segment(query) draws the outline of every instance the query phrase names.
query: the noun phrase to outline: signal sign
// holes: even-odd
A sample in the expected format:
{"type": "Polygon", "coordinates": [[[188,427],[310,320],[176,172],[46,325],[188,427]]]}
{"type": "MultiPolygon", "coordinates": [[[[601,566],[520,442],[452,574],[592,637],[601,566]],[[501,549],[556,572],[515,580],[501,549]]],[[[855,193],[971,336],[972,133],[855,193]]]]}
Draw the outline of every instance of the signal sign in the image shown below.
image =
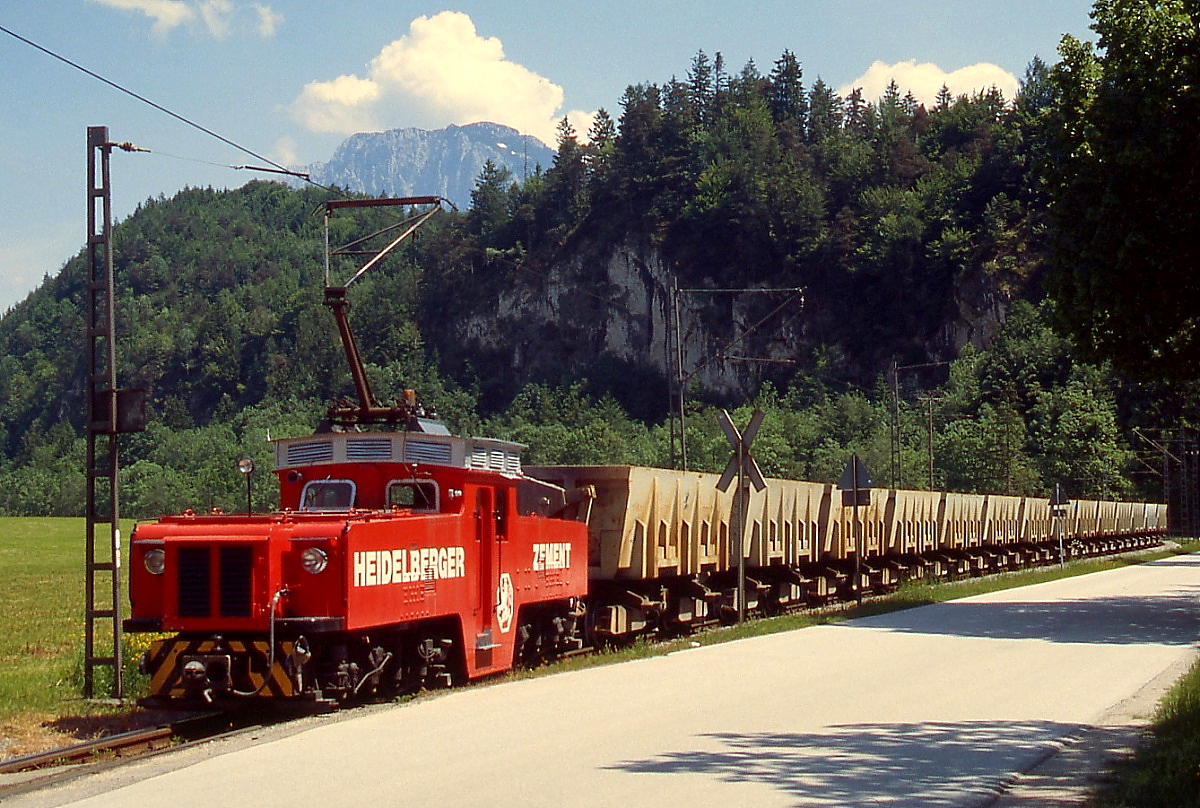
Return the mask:
{"type": "Polygon", "coordinates": [[[858,458],[857,454],[853,454],[842,474],[837,485],[842,492],[842,507],[863,506],[869,506],[873,483],[868,467],[858,458]]]}
{"type": "Polygon", "coordinates": [[[1067,515],[1067,508],[1071,503],[1066,494],[1062,492],[1060,484],[1056,484],[1054,492],[1050,499],[1049,504],[1051,507],[1051,514],[1055,517],[1062,517],[1067,515]]]}
{"type": "Polygon", "coordinates": [[[838,488],[842,490],[842,506],[854,508],[854,579],[852,588],[856,595],[857,604],[861,605],[863,596],[861,567],[862,549],[861,523],[858,518],[858,506],[870,506],[872,481],[869,470],[854,452],[839,480],[838,488]]]}

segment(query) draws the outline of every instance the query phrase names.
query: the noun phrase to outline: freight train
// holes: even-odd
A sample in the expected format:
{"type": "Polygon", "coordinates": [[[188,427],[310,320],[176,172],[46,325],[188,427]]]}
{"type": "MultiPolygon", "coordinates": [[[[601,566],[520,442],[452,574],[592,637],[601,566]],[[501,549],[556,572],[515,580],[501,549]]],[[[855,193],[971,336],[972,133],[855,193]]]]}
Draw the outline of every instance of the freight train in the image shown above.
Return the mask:
{"type": "MultiPolygon", "coordinates": [[[[746,612],[767,615],[849,594],[884,591],[906,578],[981,574],[1074,556],[1137,548],[1156,542],[1166,529],[1165,505],[1077,500],[1053,515],[1049,501],[1028,498],[874,489],[865,504],[846,508],[833,485],[770,479],[735,510],[735,492],[721,492],[716,475],[628,466],[524,467],[518,443],[453,435],[409,393],[387,406],[375,400],[347,318],[347,285],[330,285],[327,261],[325,302],[333,311],[358,394],[358,402],[336,401],[316,434],[273,441],[280,508],[270,513],[184,513],[137,525],[131,538],[130,609],[125,631],[161,633],[141,661],[153,699],[206,702],[259,698],[298,699],[324,703],[456,684],[599,644],[623,642],[648,633],[681,633],[746,612]]],[[[398,226],[410,233],[438,204],[433,198],[328,202],[326,217],[342,207],[391,203],[426,207],[398,226]]]]}
{"type": "MultiPolygon", "coordinates": [[[[125,630],[174,633],[154,643],[142,663],[156,697],[210,700],[238,696],[300,697],[324,700],[393,693],[472,679],[598,643],[622,641],[649,632],[681,632],[732,617],[738,609],[733,494],[717,490],[717,475],[625,466],[523,468],[516,443],[451,435],[423,418],[418,431],[327,433],[275,442],[281,510],[251,515],[185,513],[138,526],[132,538],[131,613],[125,630]]],[[[1071,557],[1133,549],[1155,543],[1166,530],[1165,505],[1127,502],[1075,501],[1057,521],[1047,499],[876,489],[867,507],[845,508],[834,485],[769,479],[764,490],[751,493],[744,522],[745,610],[768,615],[858,591],[882,592],[905,578],[983,574],[1058,560],[1061,544],[1071,557]]]]}

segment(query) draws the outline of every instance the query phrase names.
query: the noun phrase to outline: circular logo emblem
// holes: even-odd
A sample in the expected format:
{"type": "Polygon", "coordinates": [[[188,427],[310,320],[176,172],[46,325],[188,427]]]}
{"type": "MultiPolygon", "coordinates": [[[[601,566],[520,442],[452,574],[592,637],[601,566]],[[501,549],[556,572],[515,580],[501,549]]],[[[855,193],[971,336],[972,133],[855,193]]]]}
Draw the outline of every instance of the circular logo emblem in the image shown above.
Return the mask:
{"type": "Polygon", "coordinates": [[[509,573],[501,573],[496,594],[496,617],[501,633],[509,632],[514,614],[514,606],[515,594],[513,584],[509,573]]]}

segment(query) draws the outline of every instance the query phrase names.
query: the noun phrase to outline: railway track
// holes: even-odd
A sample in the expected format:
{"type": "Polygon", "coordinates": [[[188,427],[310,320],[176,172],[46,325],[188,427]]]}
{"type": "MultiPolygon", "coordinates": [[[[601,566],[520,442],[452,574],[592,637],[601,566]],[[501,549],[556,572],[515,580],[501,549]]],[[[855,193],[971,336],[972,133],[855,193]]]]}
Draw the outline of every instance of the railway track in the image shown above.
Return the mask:
{"type": "Polygon", "coordinates": [[[0,803],[7,797],[35,790],[94,771],[98,768],[119,765],[167,751],[233,734],[283,720],[262,710],[243,707],[191,716],[164,725],[116,734],[73,745],[0,761],[0,803]]]}
{"type": "Polygon", "coordinates": [[[121,733],[74,745],[10,759],[0,763],[0,774],[11,774],[55,766],[93,761],[105,756],[123,757],[151,752],[170,747],[176,743],[176,734],[170,725],[121,733]]]}

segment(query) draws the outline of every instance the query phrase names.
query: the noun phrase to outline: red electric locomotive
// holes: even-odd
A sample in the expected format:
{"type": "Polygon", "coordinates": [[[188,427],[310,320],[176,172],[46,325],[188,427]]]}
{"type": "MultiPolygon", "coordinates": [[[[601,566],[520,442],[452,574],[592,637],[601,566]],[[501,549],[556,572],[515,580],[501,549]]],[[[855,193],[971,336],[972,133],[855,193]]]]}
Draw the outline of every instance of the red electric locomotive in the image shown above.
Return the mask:
{"type": "MultiPolygon", "coordinates": [[[[170,638],[155,641],[142,661],[153,697],[212,699],[242,696],[344,698],[438,686],[506,670],[521,661],[579,648],[587,583],[587,527],[575,517],[587,508],[587,492],[570,492],[522,474],[519,445],[499,440],[453,436],[418,405],[412,393],[388,406],[374,399],[347,318],[346,285],[331,286],[326,262],[326,304],[332,308],[355,381],[360,404],[335,403],[324,426],[313,436],[274,441],[281,510],[266,514],[184,514],[137,526],[131,539],[130,614],[125,631],[175,632],[170,638]]],[[[352,276],[352,283],[440,207],[440,199],[424,198],[327,202],[326,219],[338,208],[386,204],[425,208],[392,227],[403,232],[352,276]]]]}

